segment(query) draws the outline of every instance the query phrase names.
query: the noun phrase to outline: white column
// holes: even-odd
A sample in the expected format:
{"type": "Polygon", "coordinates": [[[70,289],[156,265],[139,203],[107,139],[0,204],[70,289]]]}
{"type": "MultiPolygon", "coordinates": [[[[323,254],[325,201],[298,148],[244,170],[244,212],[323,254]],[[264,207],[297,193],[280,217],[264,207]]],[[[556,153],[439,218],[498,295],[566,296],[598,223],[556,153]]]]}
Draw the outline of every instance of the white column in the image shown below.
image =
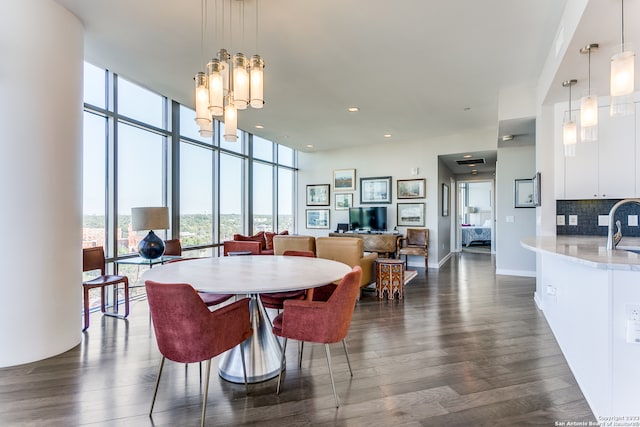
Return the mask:
{"type": "Polygon", "coordinates": [[[81,335],[82,133],[83,26],[75,16],[52,0],[1,0],[0,6],[0,136],[0,237],[0,368],[43,359],[63,352],[79,344],[81,335]]]}

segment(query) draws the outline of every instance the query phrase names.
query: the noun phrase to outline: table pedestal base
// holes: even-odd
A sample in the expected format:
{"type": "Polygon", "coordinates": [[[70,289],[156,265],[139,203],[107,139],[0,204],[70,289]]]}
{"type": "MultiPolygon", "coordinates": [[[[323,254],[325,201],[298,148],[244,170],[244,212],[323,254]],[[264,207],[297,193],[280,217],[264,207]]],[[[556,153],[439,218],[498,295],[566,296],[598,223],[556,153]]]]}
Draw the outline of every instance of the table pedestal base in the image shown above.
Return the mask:
{"type": "MultiPolygon", "coordinates": [[[[257,294],[252,294],[250,304],[253,335],[241,344],[244,350],[247,378],[247,383],[258,383],[278,376],[280,369],[281,346],[277,338],[273,333],[264,308],[257,294]]],[[[244,383],[240,346],[236,346],[224,354],[218,368],[219,376],[226,380],[235,383],[244,383]]]]}

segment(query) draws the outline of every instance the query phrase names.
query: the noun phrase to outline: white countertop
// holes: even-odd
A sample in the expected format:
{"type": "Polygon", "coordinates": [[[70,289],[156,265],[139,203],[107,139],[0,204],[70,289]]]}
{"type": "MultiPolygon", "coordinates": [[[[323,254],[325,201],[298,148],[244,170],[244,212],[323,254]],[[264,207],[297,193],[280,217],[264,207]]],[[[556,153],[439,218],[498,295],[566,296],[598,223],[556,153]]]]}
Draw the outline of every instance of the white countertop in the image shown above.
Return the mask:
{"type": "MultiPolygon", "coordinates": [[[[606,248],[606,237],[602,236],[539,236],[522,239],[521,243],[524,248],[537,252],[555,254],[568,260],[598,269],[629,270],[640,271],[640,254],[621,249],[608,252],[606,248]]],[[[640,252],[640,238],[624,237],[617,247],[636,247],[640,252]]]]}

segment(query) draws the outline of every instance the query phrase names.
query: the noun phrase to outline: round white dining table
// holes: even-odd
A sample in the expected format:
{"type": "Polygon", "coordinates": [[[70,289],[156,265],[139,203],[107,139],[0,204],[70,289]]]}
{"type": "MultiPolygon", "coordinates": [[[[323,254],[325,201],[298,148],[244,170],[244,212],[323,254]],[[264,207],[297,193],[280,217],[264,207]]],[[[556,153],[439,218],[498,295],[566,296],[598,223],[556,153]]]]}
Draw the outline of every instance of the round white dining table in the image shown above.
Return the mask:
{"type": "MultiPolygon", "coordinates": [[[[143,273],[142,279],[163,283],[188,283],[198,291],[225,294],[249,295],[251,299],[250,305],[253,336],[242,343],[246,358],[247,382],[254,383],[264,381],[276,377],[280,370],[281,345],[278,339],[272,332],[265,309],[258,297],[260,293],[281,292],[318,287],[340,279],[352,269],[348,265],[335,261],[324,259],[307,257],[258,255],[256,256],[234,256],[192,259],[157,266],[143,273]]],[[[244,379],[240,349],[238,345],[224,354],[219,365],[219,375],[230,382],[243,383],[244,379]]]]}

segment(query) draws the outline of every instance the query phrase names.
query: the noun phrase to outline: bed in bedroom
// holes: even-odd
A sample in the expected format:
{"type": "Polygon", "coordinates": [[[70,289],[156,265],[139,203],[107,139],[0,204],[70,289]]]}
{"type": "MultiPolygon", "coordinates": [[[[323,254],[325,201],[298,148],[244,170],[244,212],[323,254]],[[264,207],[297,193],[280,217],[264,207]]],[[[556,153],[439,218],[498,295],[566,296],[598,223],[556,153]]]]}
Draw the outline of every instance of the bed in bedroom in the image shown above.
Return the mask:
{"type": "Polygon", "coordinates": [[[462,236],[462,244],[468,247],[473,243],[484,243],[482,244],[490,243],[492,238],[491,233],[491,226],[461,226],[462,236]]]}

